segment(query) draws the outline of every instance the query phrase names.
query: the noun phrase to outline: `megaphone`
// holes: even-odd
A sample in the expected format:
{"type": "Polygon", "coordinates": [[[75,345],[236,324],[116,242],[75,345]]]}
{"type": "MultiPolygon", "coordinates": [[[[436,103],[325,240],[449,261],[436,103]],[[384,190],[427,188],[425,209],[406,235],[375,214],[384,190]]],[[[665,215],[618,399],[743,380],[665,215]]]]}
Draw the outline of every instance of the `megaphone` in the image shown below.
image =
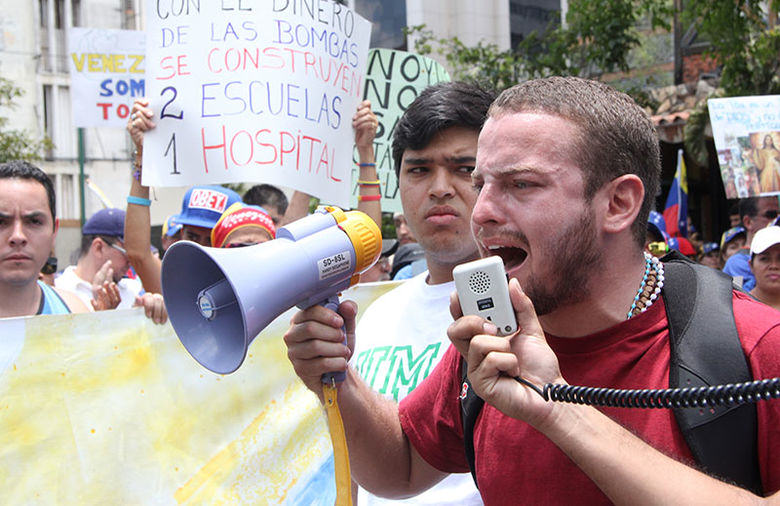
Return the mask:
{"type": "Polygon", "coordinates": [[[381,234],[375,222],[362,212],[328,207],[277,230],[276,239],[240,249],[225,249],[205,247],[189,241],[178,241],[167,250],[162,263],[162,293],[172,326],[186,349],[205,368],[220,374],[232,373],[242,365],[251,341],[274,319],[294,305],[302,309],[330,300],[328,307],[338,303],[337,294],[357,283],[361,274],[375,263],[381,252],[381,234]]]}

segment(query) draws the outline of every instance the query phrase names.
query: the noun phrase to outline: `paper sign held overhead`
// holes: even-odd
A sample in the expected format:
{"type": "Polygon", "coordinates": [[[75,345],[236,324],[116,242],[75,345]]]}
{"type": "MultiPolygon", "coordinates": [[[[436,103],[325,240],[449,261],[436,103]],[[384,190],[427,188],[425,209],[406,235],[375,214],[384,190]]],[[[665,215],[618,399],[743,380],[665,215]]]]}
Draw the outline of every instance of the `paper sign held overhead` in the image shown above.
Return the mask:
{"type": "Polygon", "coordinates": [[[291,187],[319,197],[327,202],[347,206],[349,198],[353,141],[351,119],[362,98],[367,54],[370,37],[370,23],[342,5],[326,0],[301,2],[292,0],[196,2],[151,2],[147,3],[147,95],[155,112],[156,127],[144,137],[144,184],[166,186],[235,182],[263,182],[291,187]]]}
{"type": "MultiPolygon", "coordinates": [[[[363,97],[371,102],[372,109],[378,119],[377,135],[374,144],[377,174],[381,182],[382,204],[382,211],[402,212],[392,153],[392,136],[395,125],[406,110],[422,90],[436,83],[450,81],[450,76],[443,66],[431,58],[407,52],[385,49],[373,49],[369,52],[365,90],[363,97]]],[[[358,170],[353,168],[351,200],[352,207],[357,207],[358,185],[358,170]]],[[[354,162],[358,162],[357,151],[353,156],[354,162]]]]}
{"type": "Polygon", "coordinates": [[[73,123],[75,127],[113,127],[124,128],[134,99],[145,96],[145,36],[144,32],[125,30],[105,30],[89,28],[70,28],[67,33],[68,41],[68,59],[71,81],[71,98],[73,123]]]}

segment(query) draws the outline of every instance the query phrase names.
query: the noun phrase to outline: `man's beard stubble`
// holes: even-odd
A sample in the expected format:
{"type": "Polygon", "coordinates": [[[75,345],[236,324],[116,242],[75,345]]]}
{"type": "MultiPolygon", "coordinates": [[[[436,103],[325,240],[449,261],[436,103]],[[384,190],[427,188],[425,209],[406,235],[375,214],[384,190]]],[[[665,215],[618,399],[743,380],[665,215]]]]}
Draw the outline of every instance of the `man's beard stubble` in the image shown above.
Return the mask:
{"type": "Polygon", "coordinates": [[[574,221],[547,241],[541,254],[546,255],[549,268],[545,270],[551,274],[550,278],[542,278],[531,272],[528,280],[523,289],[532,302],[537,315],[546,315],[564,306],[579,302],[590,296],[591,290],[589,284],[592,269],[598,268],[603,254],[596,248],[596,236],[592,209],[587,206],[585,211],[578,220],[574,221]]]}

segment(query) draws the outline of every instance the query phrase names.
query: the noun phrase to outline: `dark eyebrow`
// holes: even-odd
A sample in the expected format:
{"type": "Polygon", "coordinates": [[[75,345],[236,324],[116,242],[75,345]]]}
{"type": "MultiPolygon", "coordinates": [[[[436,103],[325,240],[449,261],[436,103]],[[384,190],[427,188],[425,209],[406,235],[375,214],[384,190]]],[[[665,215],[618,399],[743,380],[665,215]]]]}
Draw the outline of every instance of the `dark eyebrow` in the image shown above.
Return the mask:
{"type": "MultiPolygon", "coordinates": [[[[446,161],[450,163],[460,164],[469,163],[475,163],[477,159],[473,156],[464,156],[462,157],[447,157],[446,161]]],[[[431,162],[431,158],[407,158],[403,160],[403,164],[418,165],[423,165],[431,162]]]]}

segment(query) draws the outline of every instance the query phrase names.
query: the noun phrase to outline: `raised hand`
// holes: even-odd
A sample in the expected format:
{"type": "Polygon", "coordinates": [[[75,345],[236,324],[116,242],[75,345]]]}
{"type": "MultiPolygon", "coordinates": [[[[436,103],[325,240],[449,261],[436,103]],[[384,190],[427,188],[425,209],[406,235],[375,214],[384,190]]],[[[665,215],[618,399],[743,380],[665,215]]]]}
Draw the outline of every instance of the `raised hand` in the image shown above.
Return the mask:
{"type": "Polygon", "coordinates": [[[355,144],[359,150],[362,148],[373,148],[373,143],[375,139],[378,126],[378,121],[376,116],[371,109],[371,102],[365,99],[359,106],[352,120],[352,125],[355,132],[355,144]]]}
{"type": "MultiPolygon", "coordinates": [[[[114,309],[118,306],[121,301],[118,287],[116,283],[106,279],[100,286],[93,284],[93,299],[90,301],[95,312],[96,311],[100,311],[114,309]]],[[[108,272],[112,272],[110,268],[108,272]]]]}
{"type": "Polygon", "coordinates": [[[165,324],[168,318],[167,311],[165,307],[162,294],[147,292],[142,295],[136,296],[133,307],[143,307],[145,312],[146,317],[151,319],[155,324],[165,324]]]}

